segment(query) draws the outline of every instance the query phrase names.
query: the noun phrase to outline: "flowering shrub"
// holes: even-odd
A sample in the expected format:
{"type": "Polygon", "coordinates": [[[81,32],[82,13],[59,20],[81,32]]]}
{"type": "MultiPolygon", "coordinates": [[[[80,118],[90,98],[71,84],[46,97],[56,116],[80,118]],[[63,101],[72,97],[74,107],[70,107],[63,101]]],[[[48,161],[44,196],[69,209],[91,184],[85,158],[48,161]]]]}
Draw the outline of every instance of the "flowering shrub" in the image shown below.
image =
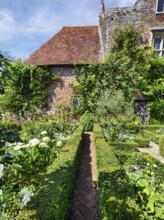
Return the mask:
{"type": "Polygon", "coordinates": [[[0,215],[0,219],[9,219],[14,217],[18,214],[19,210],[23,208],[29,202],[36,192],[39,179],[41,178],[41,173],[44,172],[46,167],[51,164],[58,155],[59,150],[65,143],[69,138],[69,136],[66,137],[65,135],[60,133],[58,134],[56,133],[53,139],[49,137],[47,131],[44,130],[38,134],[39,138],[34,137],[27,142],[20,142],[22,141],[12,143],[8,142],[3,143],[0,153],[0,215]]]}

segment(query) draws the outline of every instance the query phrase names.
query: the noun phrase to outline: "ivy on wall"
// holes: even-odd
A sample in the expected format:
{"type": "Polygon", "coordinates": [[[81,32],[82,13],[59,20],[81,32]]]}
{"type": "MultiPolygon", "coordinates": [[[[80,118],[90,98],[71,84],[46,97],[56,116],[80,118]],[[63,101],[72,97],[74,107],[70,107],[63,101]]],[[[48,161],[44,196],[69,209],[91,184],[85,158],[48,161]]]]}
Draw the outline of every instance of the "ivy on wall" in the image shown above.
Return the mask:
{"type": "Polygon", "coordinates": [[[46,99],[48,94],[47,90],[46,90],[49,84],[53,81],[58,81],[59,77],[55,75],[51,72],[45,67],[44,68],[42,67],[32,66],[25,64],[20,60],[18,60],[18,61],[10,63],[6,68],[9,76],[7,85],[4,88],[5,92],[4,94],[0,96],[0,105],[3,111],[9,111],[13,113],[18,114],[24,115],[25,112],[28,111],[32,113],[35,113],[39,111],[44,109],[46,106],[46,99]]]}

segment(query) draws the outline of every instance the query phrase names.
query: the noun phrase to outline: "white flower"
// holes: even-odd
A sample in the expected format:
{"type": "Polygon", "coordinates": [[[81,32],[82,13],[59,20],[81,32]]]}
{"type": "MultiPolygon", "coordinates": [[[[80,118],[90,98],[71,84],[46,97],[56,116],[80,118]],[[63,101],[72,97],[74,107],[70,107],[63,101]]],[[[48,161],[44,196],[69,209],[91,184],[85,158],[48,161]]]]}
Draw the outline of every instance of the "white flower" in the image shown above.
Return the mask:
{"type": "Polygon", "coordinates": [[[43,148],[47,148],[48,147],[47,143],[43,142],[42,141],[39,145],[39,147],[43,148]]]}
{"type": "Polygon", "coordinates": [[[18,146],[22,146],[24,144],[22,142],[18,142],[17,145],[18,146]]]}
{"type": "Polygon", "coordinates": [[[27,148],[33,145],[27,144],[23,145],[22,144],[21,148],[27,148]]]}
{"type": "Polygon", "coordinates": [[[58,147],[62,146],[62,141],[58,141],[56,145],[58,147]]]}
{"type": "Polygon", "coordinates": [[[50,138],[48,137],[43,137],[42,141],[48,143],[50,142],[50,138]]]}
{"type": "Polygon", "coordinates": [[[148,164],[147,162],[147,166],[150,166],[149,162],[148,164]]]}
{"type": "Polygon", "coordinates": [[[12,143],[6,142],[5,145],[6,147],[10,147],[16,144],[12,143]]]}
{"type": "Polygon", "coordinates": [[[19,150],[23,147],[18,145],[14,147],[14,150],[19,150]]]}
{"type": "Polygon", "coordinates": [[[157,165],[156,164],[153,165],[156,169],[157,165]]]}
{"type": "Polygon", "coordinates": [[[26,204],[30,201],[32,196],[34,196],[34,192],[33,194],[31,191],[30,192],[28,188],[25,188],[21,190],[19,194],[22,198],[21,199],[21,204],[22,206],[26,206],[26,204]]]}
{"type": "Polygon", "coordinates": [[[0,164],[0,179],[4,174],[4,165],[2,164],[0,164]]]}
{"type": "Polygon", "coordinates": [[[35,139],[30,140],[29,143],[30,146],[35,147],[37,145],[39,145],[40,141],[38,138],[33,138],[35,139]]]}
{"type": "Polygon", "coordinates": [[[41,135],[47,135],[47,131],[43,131],[42,130],[41,135]]]}

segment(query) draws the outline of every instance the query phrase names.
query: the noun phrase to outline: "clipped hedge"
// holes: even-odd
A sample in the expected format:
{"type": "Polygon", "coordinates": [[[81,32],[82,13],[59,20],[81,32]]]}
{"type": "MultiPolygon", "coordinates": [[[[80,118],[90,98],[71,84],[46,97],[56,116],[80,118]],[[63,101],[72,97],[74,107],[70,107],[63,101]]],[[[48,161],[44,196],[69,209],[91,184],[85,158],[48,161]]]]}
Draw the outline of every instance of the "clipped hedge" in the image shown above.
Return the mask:
{"type": "Polygon", "coordinates": [[[155,132],[147,130],[143,130],[141,134],[142,136],[150,141],[154,141],[154,142],[158,143],[158,141],[159,137],[155,134],[155,132]]]}
{"type": "Polygon", "coordinates": [[[148,148],[149,146],[149,144],[150,140],[148,139],[146,139],[142,137],[136,137],[132,140],[137,143],[139,148],[148,148]]]}
{"type": "Polygon", "coordinates": [[[98,193],[99,201],[100,219],[104,220],[123,219],[131,220],[131,219],[135,220],[144,219],[138,206],[135,201],[135,197],[134,188],[130,183],[123,168],[120,164],[116,156],[111,147],[107,143],[104,139],[102,129],[98,125],[94,125],[93,129],[94,135],[94,140],[96,151],[98,178],[99,189],[98,193]]]}
{"type": "Polygon", "coordinates": [[[109,142],[110,145],[113,146],[114,149],[121,150],[132,151],[136,151],[136,150],[138,146],[139,145],[135,142],[133,141],[129,141],[127,142],[109,142]]]}
{"type": "Polygon", "coordinates": [[[144,165],[148,162],[147,161],[143,153],[137,152],[131,152],[124,150],[126,151],[120,150],[115,150],[115,154],[116,154],[119,160],[122,165],[144,165]]]}
{"type": "Polygon", "coordinates": [[[164,125],[155,124],[145,125],[135,125],[127,124],[123,126],[126,128],[132,130],[139,131],[140,129],[144,129],[152,131],[157,129],[164,128],[164,125]]]}
{"type": "Polygon", "coordinates": [[[43,176],[42,180],[39,185],[39,190],[38,194],[34,196],[32,200],[28,205],[26,209],[20,212],[16,219],[17,220],[27,220],[31,219],[36,220],[51,220],[49,219],[58,220],[63,220],[67,217],[71,204],[76,176],[76,172],[79,158],[82,140],[83,132],[83,126],[79,126],[74,133],[71,138],[63,148],[60,153],[57,159],[53,163],[52,165],[48,167],[46,174],[43,176]]]}
{"type": "Polygon", "coordinates": [[[159,142],[159,147],[160,155],[164,157],[164,135],[161,135],[159,142]]]}

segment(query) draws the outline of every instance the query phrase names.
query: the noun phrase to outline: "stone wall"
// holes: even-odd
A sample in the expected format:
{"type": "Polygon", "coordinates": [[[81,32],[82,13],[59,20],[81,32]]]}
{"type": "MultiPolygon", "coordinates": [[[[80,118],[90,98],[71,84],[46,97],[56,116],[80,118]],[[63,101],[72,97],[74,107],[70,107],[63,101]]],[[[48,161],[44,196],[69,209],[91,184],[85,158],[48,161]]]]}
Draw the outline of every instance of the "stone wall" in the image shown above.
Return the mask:
{"type": "Polygon", "coordinates": [[[48,107],[47,111],[53,114],[55,113],[57,107],[64,104],[66,106],[70,104],[71,104],[71,98],[73,95],[70,84],[74,82],[75,80],[74,71],[74,67],[70,65],[71,66],[57,66],[49,68],[54,72],[54,73],[59,75],[61,77],[61,81],[57,83],[53,83],[49,86],[48,90],[49,94],[48,99],[48,107]]]}
{"type": "Polygon", "coordinates": [[[101,45],[103,45],[101,48],[101,52],[103,55],[107,54],[110,49],[112,42],[113,35],[115,27],[118,23],[121,27],[123,27],[128,23],[133,24],[133,25],[141,28],[142,32],[143,43],[146,44],[151,44],[152,42],[152,34],[151,29],[157,27],[164,27],[164,13],[156,13],[156,1],[158,0],[138,0],[133,7],[123,8],[111,8],[106,10],[102,10],[100,11],[99,22],[99,27],[101,39],[101,45]]]}

